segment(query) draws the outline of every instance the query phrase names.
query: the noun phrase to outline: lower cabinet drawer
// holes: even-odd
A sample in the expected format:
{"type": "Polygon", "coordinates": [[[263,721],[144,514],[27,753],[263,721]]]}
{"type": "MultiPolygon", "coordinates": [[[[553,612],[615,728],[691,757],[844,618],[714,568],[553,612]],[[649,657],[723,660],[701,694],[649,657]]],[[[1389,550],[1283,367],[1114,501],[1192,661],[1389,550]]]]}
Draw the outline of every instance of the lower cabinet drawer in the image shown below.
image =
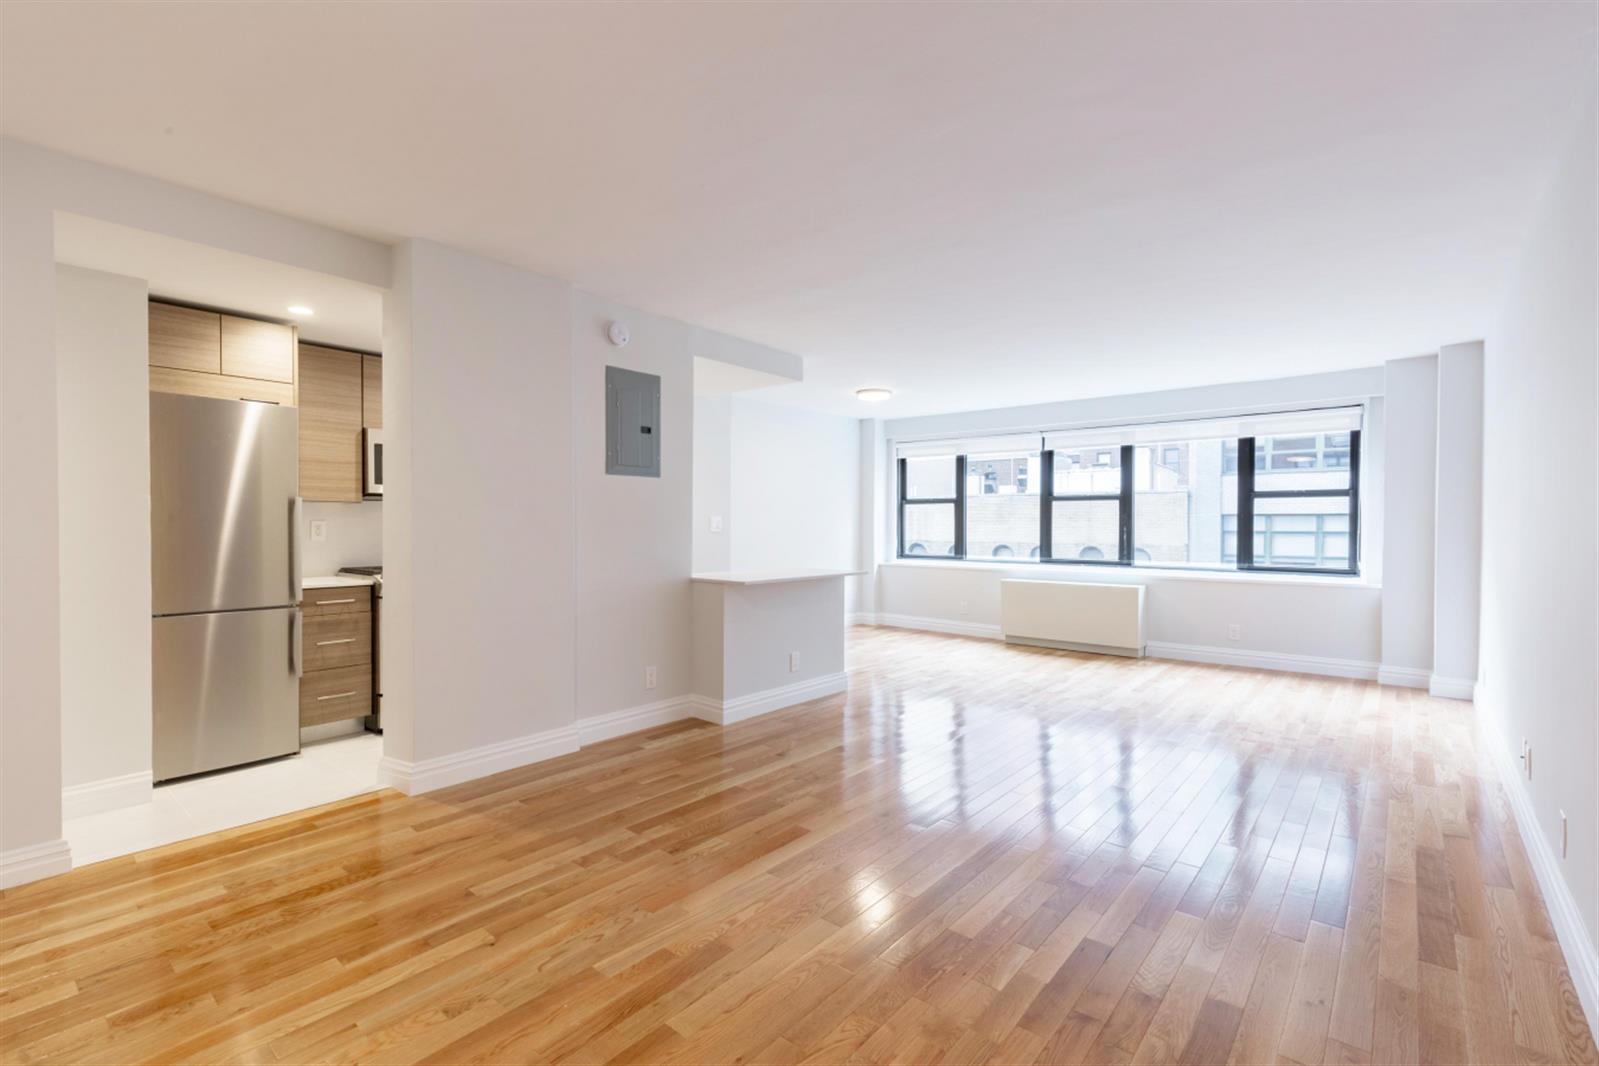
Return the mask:
{"type": "Polygon", "coordinates": [[[372,673],[370,663],[356,666],[305,672],[300,681],[300,723],[302,727],[369,715],[373,709],[372,673]]]}
{"type": "Polygon", "coordinates": [[[304,671],[308,673],[371,663],[372,654],[372,615],[368,612],[324,615],[309,613],[304,617],[302,631],[302,648],[304,655],[304,671]]]}

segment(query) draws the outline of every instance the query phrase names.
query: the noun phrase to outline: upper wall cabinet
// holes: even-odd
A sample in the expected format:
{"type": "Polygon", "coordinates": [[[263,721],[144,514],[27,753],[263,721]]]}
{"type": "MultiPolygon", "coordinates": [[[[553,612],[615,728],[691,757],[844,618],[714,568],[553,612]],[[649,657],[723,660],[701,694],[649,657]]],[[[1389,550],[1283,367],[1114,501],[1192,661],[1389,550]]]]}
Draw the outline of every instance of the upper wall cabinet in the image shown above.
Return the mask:
{"type": "Polygon", "coordinates": [[[291,406],[295,404],[294,367],[296,327],[153,301],[148,304],[150,384],[151,390],[226,399],[240,399],[291,406]]]}
{"type": "Polygon", "coordinates": [[[383,427],[382,412],[382,358],[366,354],[362,358],[362,427],[379,428],[383,427]]]}
{"type": "Polygon", "coordinates": [[[363,354],[301,343],[299,347],[299,456],[300,492],[303,499],[315,501],[356,502],[362,500],[361,435],[363,411],[363,354]]]}
{"type": "Polygon", "coordinates": [[[152,301],[149,305],[149,365],[216,375],[222,373],[221,342],[221,315],[213,312],[152,301]]]}
{"type": "Polygon", "coordinates": [[[220,346],[221,372],[225,375],[290,383],[294,380],[295,335],[292,327],[269,322],[223,315],[220,324],[220,346]]]}

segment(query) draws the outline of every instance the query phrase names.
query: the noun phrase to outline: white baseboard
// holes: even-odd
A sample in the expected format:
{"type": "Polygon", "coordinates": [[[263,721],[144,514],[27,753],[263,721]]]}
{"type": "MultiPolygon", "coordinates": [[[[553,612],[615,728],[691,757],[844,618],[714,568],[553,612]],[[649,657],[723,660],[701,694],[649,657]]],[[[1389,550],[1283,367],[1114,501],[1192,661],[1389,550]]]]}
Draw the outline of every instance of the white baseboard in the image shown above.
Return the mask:
{"type": "Polygon", "coordinates": [[[1574,985],[1591,1029],[1599,1027],[1599,947],[1589,934],[1570,887],[1561,875],[1559,862],[1549,838],[1540,824],[1518,764],[1504,745],[1495,721],[1482,720],[1478,732],[1490,754],[1508,795],[1516,822],[1574,985]]]}
{"type": "Polygon", "coordinates": [[[601,715],[579,719],[575,724],[581,745],[585,746],[688,718],[696,716],[695,696],[680,696],[601,715]]]}
{"type": "Polygon", "coordinates": [[[0,889],[10,888],[70,871],[72,865],[69,845],[65,839],[59,839],[45,843],[0,851],[0,889]]]}
{"type": "Polygon", "coordinates": [[[1003,633],[1000,626],[996,624],[966,623],[935,618],[886,613],[875,614],[876,625],[995,640],[1003,640],[1003,633]]]}
{"type": "Polygon", "coordinates": [[[846,615],[846,623],[849,625],[873,625],[877,624],[875,614],[871,612],[851,612],[846,615]]]}
{"type": "Polygon", "coordinates": [[[1151,641],[1146,644],[1146,652],[1150,657],[1270,670],[1369,680],[1378,677],[1378,667],[1374,662],[1206,646],[1151,641]]]}
{"type": "Polygon", "coordinates": [[[1476,682],[1472,679],[1452,678],[1434,674],[1429,676],[1428,690],[1432,696],[1469,701],[1473,700],[1476,682]]]}
{"type": "Polygon", "coordinates": [[[580,747],[579,730],[574,726],[567,726],[414,763],[383,756],[378,765],[378,783],[411,795],[416,795],[498,773],[577,751],[580,747]]]}
{"type": "Polygon", "coordinates": [[[1377,679],[1380,684],[1391,686],[1424,689],[1428,689],[1431,678],[1430,671],[1425,669],[1402,667],[1393,667],[1384,665],[1378,668],[1377,679]]]}
{"type": "Polygon", "coordinates": [[[63,787],[62,792],[62,818],[69,819],[151,802],[153,793],[153,774],[149,771],[144,771],[63,787]]]}
{"type": "Polygon", "coordinates": [[[693,712],[696,716],[720,725],[729,725],[794,705],[845,691],[848,680],[846,673],[840,672],[728,700],[721,700],[700,696],[689,697],[693,704],[693,712]]]}

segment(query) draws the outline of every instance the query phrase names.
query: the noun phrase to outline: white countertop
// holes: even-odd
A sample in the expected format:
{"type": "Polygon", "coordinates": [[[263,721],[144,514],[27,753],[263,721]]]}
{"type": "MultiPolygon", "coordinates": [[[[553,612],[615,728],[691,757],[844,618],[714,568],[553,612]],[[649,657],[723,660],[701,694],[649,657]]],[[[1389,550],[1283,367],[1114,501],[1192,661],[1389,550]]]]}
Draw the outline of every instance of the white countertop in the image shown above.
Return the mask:
{"type": "Polygon", "coordinates": [[[343,574],[309,576],[302,578],[302,587],[310,589],[318,589],[348,587],[371,586],[376,583],[376,579],[370,576],[343,574]]]}
{"type": "Polygon", "coordinates": [[[865,571],[853,570],[797,568],[734,572],[728,571],[691,574],[691,580],[704,583],[742,586],[772,584],[854,576],[860,576],[865,571]]]}

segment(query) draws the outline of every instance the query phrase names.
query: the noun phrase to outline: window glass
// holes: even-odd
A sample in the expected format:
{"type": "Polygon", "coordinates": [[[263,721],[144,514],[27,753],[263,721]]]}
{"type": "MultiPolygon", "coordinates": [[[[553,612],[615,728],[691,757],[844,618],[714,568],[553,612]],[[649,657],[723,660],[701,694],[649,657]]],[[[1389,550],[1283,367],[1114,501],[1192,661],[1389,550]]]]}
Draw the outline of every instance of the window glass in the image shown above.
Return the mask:
{"type": "Polygon", "coordinates": [[[1052,558],[1059,560],[1116,560],[1118,556],[1119,526],[1119,502],[1115,500],[1057,500],[1052,503],[1052,558]]]}
{"type": "Polygon", "coordinates": [[[953,499],[955,495],[955,457],[951,456],[908,458],[906,462],[906,498],[911,499],[953,499]]]}
{"type": "Polygon", "coordinates": [[[1037,559],[1039,552],[1040,517],[1039,498],[1040,453],[1036,452],[968,456],[966,468],[966,557],[972,559],[997,558],[1037,559]]]}
{"type": "Polygon", "coordinates": [[[1224,475],[1224,442],[1218,439],[1139,446],[1134,452],[1134,563],[1162,566],[1219,566],[1225,563],[1221,519],[1237,512],[1236,476],[1224,475]]]}
{"type": "Polygon", "coordinates": [[[1054,452],[1053,483],[1054,496],[1119,493],[1121,488],[1120,447],[1101,448],[1096,447],[1054,452]]]}
{"type": "Polygon", "coordinates": [[[1350,438],[1348,433],[1266,437],[1256,439],[1256,491],[1292,491],[1316,489],[1345,489],[1349,488],[1350,438]]]}
{"type": "Polygon", "coordinates": [[[1348,569],[1350,565],[1349,519],[1347,498],[1268,498],[1255,499],[1255,565],[1260,566],[1276,566],[1310,568],[1348,569]]]}
{"type": "Polygon", "coordinates": [[[904,507],[903,543],[905,554],[911,556],[948,556],[953,554],[955,543],[955,504],[917,504],[907,503],[904,507]]]}

